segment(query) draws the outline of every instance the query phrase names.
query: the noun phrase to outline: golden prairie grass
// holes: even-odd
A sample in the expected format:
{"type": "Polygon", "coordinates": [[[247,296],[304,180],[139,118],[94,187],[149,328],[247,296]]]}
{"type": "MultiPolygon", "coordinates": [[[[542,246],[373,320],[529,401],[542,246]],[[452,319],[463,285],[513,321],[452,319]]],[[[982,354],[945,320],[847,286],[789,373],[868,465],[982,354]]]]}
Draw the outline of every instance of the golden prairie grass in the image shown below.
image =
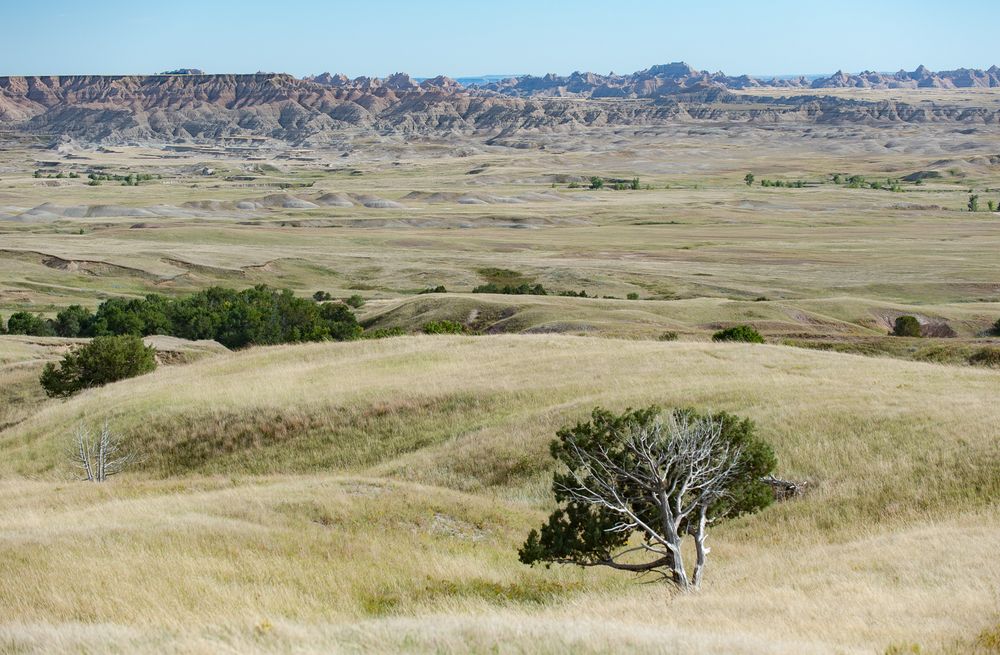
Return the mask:
{"type": "Polygon", "coordinates": [[[4,456],[1,506],[0,644],[29,652],[93,650],[270,651],[408,650],[434,652],[603,652],[625,648],[645,652],[872,653],[898,644],[945,649],[990,627],[1000,611],[1000,568],[992,554],[1000,537],[997,372],[765,346],[641,342],[555,336],[425,337],[256,349],[218,356],[45,404],[34,416],[0,435],[4,456]],[[782,474],[812,483],[806,497],[721,526],[711,534],[714,548],[705,591],[687,597],[600,571],[528,569],[516,562],[516,547],[547,508],[547,444],[557,426],[583,418],[594,404],[615,408],[653,402],[736,411],[752,417],[777,450],[782,474]],[[186,439],[200,417],[230,410],[240,415],[265,410],[286,417],[289,429],[270,444],[242,443],[246,458],[224,457],[164,476],[156,459],[103,487],[73,482],[62,454],[65,435],[76,422],[108,419],[138,447],[165,449],[186,439]],[[394,416],[364,426],[373,447],[364,461],[330,458],[340,448],[357,448],[351,425],[335,419],[346,407],[394,416]],[[459,399],[476,399],[471,412],[427,412],[459,399]],[[316,419],[297,433],[301,415],[316,419]]]}

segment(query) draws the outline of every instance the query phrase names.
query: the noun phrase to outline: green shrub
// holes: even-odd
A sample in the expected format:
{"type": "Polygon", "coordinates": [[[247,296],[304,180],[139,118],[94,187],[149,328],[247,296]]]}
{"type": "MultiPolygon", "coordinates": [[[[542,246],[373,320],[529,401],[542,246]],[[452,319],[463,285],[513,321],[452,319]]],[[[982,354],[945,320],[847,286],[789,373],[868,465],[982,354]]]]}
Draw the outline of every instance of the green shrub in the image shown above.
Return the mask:
{"type": "Polygon", "coordinates": [[[421,294],[448,293],[444,285],[440,285],[433,287],[429,287],[417,293],[421,294]]]}
{"type": "Polygon", "coordinates": [[[1000,368],[1000,348],[991,348],[987,347],[979,350],[970,356],[968,361],[972,365],[996,368],[1000,368]]]}
{"type": "Polygon", "coordinates": [[[315,302],[320,302],[329,301],[333,299],[330,293],[325,291],[316,291],[312,297],[315,302]]]}
{"type": "Polygon", "coordinates": [[[55,331],[49,322],[40,316],[23,311],[13,313],[9,318],[7,324],[7,333],[17,335],[42,336],[55,336],[55,331]]]}
{"type": "Polygon", "coordinates": [[[441,320],[439,321],[434,321],[424,324],[423,329],[424,334],[461,334],[465,333],[465,329],[463,325],[457,321],[447,320],[441,320]]]}
{"type": "Polygon", "coordinates": [[[749,325],[739,325],[721,330],[713,334],[712,341],[721,342],[727,341],[736,342],[759,343],[764,343],[764,339],[754,327],[749,325]]]}
{"type": "Polygon", "coordinates": [[[919,321],[913,316],[908,315],[904,315],[897,318],[894,323],[893,335],[901,337],[921,337],[921,329],[919,321]]]}
{"type": "Polygon", "coordinates": [[[1000,320],[999,318],[993,326],[992,331],[994,335],[999,336],[1000,336],[1000,320]]]}
{"type": "Polygon", "coordinates": [[[595,176],[590,178],[591,188],[594,189],[599,189],[603,188],[604,184],[604,180],[600,177],[595,176]]]}
{"type": "Polygon", "coordinates": [[[626,297],[629,300],[638,300],[640,295],[636,292],[629,292],[626,297]]]}
{"type": "Polygon", "coordinates": [[[390,328],[379,328],[372,330],[368,330],[361,334],[361,338],[366,339],[377,339],[401,336],[404,336],[408,333],[402,327],[392,327],[390,328]]]}
{"type": "Polygon", "coordinates": [[[663,333],[658,337],[658,341],[676,341],[678,338],[678,334],[673,331],[668,331],[663,333]]]}
{"type": "Polygon", "coordinates": [[[364,298],[358,294],[354,294],[343,301],[349,306],[356,309],[362,307],[366,302],[364,298]]]}
{"type": "Polygon", "coordinates": [[[99,386],[150,372],[156,368],[155,349],[144,345],[140,337],[128,335],[96,337],[89,343],[72,351],[64,356],[57,368],[52,362],[46,365],[39,380],[48,397],[64,397],[86,388],[99,386]]]}

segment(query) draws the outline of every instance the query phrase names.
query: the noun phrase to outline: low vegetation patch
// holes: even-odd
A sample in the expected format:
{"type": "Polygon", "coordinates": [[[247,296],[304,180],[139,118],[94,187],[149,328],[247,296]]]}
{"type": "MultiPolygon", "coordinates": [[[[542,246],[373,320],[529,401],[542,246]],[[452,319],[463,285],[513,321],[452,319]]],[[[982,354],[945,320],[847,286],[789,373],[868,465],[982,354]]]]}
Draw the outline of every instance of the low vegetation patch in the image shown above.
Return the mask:
{"type": "Polygon", "coordinates": [[[466,331],[465,327],[459,322],[451,320],[441,320],[425,323],[422,329],[425,334],[464,334],[466,331]]]}
{"type": "Polygon", "coordinates": [[[971,355],[968,360],[971,365],[996,368],[1000,368],[1000,348],[987,347],[980,350],[971,355]]]}
{"type": "Polygon", "coordinates": [[[733,342],[764,343],[764,337],[753,327],[749,325],[738,325],[718,331],[714,333],[712,339],[717,342],[733,342]]]}

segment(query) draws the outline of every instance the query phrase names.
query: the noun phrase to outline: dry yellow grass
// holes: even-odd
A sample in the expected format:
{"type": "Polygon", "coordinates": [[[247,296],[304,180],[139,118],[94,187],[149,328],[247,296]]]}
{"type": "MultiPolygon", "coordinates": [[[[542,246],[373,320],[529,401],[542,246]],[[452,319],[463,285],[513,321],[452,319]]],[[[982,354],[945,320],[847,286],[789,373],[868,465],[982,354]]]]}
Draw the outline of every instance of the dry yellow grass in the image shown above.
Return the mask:
{"type": "Polygon", "coordinates": [[[627,649],[646,652],[871,653],[899,644],[946,648],[996,623],[1000,568],[993,553],[1000,534],[1000,478],[995,395],[1000,373],[766,346],[641,342],[555,336],[477,338],[429,337],[257,349],[217,356],[45,404],[32,418],[0,434],[3,462],[0,551],[0,644],[30,652],[166,650],[185,652],[321,652],[349,650],[592,652],[627,649]],[[735,411],[753,417],[778,451],[782,474],[812,482],[810,495],[719,528],[711,536],[715,549],[704,592],[686,597],[598,571],[528,569],[516,562],[516,546],[546,509],[546,446],[556,426],[582,417],[596,404],[617,408],[653,401],[735,411]],[[79,420],[111,419],[137,446],[171,451],[200,427],[192,418],[231,411],[248,418],[264,408],[287,427],[277,443],[239,443],[245,454],[224,453],[161,480],[163,456],[102,487],[72,482],[61,454],[66,432],[79,420]],[[363,425],[372,445],[364,462],[336,456],[339,448],[354,445],[356,425],[340,417],[345,410],[381,417],[363,425]],[[457,419],[439,430],[441,416],[457,419]]]}

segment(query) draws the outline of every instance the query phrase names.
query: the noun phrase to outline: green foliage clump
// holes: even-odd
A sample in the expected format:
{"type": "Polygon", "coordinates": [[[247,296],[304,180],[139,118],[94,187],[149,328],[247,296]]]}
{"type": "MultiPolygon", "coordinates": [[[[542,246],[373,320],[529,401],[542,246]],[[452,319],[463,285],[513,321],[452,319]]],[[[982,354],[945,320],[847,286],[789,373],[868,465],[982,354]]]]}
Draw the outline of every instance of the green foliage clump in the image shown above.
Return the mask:
{"type": "Polygon", "coordinates": [[[315,302],[323,302],[332,300],[332,296],[329,292],[325,291],[316,291],[312,297],[315,302]]]}
{"type": "MultiPolygon", "coordinates": [[[[519,551],[519,560],[526,564],[559,562],[590,566],[610,560],[615,551],[628,544],[632,531],[612,530],[622,517],[599,504],[583,503],[575,500],[567,490],[579,487],[576,475],[589,479],[594,473],[579,469],[580,461],[572,452],[575,447],[587,452],[602,450],[625,471],[635,467],[635,453],[626,446],[626,438],[637,429],[649,426],[663,417],[664,410],[656,405],[643,409],[629,409],[619,415],[600,408],[593,409],[590,421],[559,430],[550,447],[551,456],[562,466],[553,476],[552,491],[559,506],[539,530],[532,530],[519,551]]],[[[740,448],[739,473],[731,482],[726,496],[716,501],[709,513],[715,517],[733,517],[761,510],[773,502],[773,491],[760,479],[773,472],[777,463],[772,447],[757,437],[753,421],[726,413],[703,415],[721,424],[722,441],[731,448],[740,448]]],[[[650,525],[659,520],[659,513],[653,502],[634,492],[633,483],[621,479],[619,493],[635,499],[632,509],[650,525]]],[[[692,409],[668,410],[679,417],[698,418],[699,414],[692,409]]],[[[685,533],[690,526],[683,525],[680,532],[685,533]]]]}
{"type": "Polygon", "coordinates": [[[585,290],[582,290],[578,292],[569,290],[565,291],[559,292],[559,296],[567,297],[571,297],[588,298],[593,296],[589,296],[585,290]]]}
{"type": "Polygon", "coordinates": [[[462,324],[456,321],[450,320],[442,320],[425,323],[422,329],[425,334],[464,334],[466,330],[462,324]]]}
{"type": "Polygon", "coordinates": [[[667,331],[658,336],[658,341],[675,341],[679,338],[677,332],[671,331],[667,331]]]}
{"type": "Polygon", "coordinates": [[[44,367],[40,382],[49,397],[66,397],[83,389],[102,385],[151,372],[156,368],[155,349],[145,345],[140,337],[127,335],[97,337],[87,344],[65,355],[58,366],[50,362],[44,367]]]}
{"type": "Polygon", "coordinates": [[[967,206],[969,212],[979,212],[979,196],[976,194],[971,194],[968,199],[967,206]]]}
{"type": "Polygon", "coordinates": [[[636,292],[629,292],[625,297],[629,300],[638,300],[640,295],[636,292]]]}
{"type": "Polygon", "coordinates": [[[751,172],[744,175],[744,180],[745,184],[749,187],[753,185],[755,178],[754,174],[751,172]]]}
{"type": "Polygon", "coordinates": [[[153,294],[137,299],[113,298],[105,301],[93,313],[79,306],[72,306],[59,313],[53,323],[55,332],[65,337],[89,337],[113,335],[142,335],[163,334],[192,340],[213,339],[230,348],[258,345],[327,340],[348,340],[360,337],[361,329],[349,307],[339,303],[319,304],[313,300],[296,297],[290,290],[278,290],[260,285],[239,291],[214,286],[195,294],[175,299],[153,294]]]}
{"type": "Polygon", "coordinates": [[[443,293],[447,293],[447,289],[442,285],[438,285],[434,287],[429,287],[417,293],[421,294],[428,294],[443,293]]]}
{"type": "Polygon", "coordinates": [[[901,337],[921,337],[921,329],[919,321],[913,316],[908,315],[904,315],[897,318],[894,323],[893,335],[901,337]]]}
{"type": "Polygon", "coordinates": [[[734,342],[765,343],[763,336],[752,326],[748,325],[738,325],[727,328],[714,333],[712,339],[717,342],[734,342]]]}
{"type": "Polygon", "coordinates": [[[44,336],[55,336],[56,333],[51,324],[39,315],[21,311],[13,313],[9,318],[7,324],[7,333],[15,335],[44,336]]]}
{"type": "Polygon", "coordinates": [[[595,176],[590,178],[590,188],[595,190],[603,188],[604,184],[604,180],[600,177],[595,176]]]}
{"type": "Polygon", "coordinates": [[[516,285],[500,285],[494,282],[489,283],[475,287],[472,293],[486,293],[516,295],[548,295],[549,292],[540,284],[530,284],[526,282],[516,285]]]}
{"type": "Polygon", "coordinates": [[[351,307],[356,309],[361,307],[365,304],[365,300],[360,294],[355,294],[344,300],[344,303],[351,307]]]}

